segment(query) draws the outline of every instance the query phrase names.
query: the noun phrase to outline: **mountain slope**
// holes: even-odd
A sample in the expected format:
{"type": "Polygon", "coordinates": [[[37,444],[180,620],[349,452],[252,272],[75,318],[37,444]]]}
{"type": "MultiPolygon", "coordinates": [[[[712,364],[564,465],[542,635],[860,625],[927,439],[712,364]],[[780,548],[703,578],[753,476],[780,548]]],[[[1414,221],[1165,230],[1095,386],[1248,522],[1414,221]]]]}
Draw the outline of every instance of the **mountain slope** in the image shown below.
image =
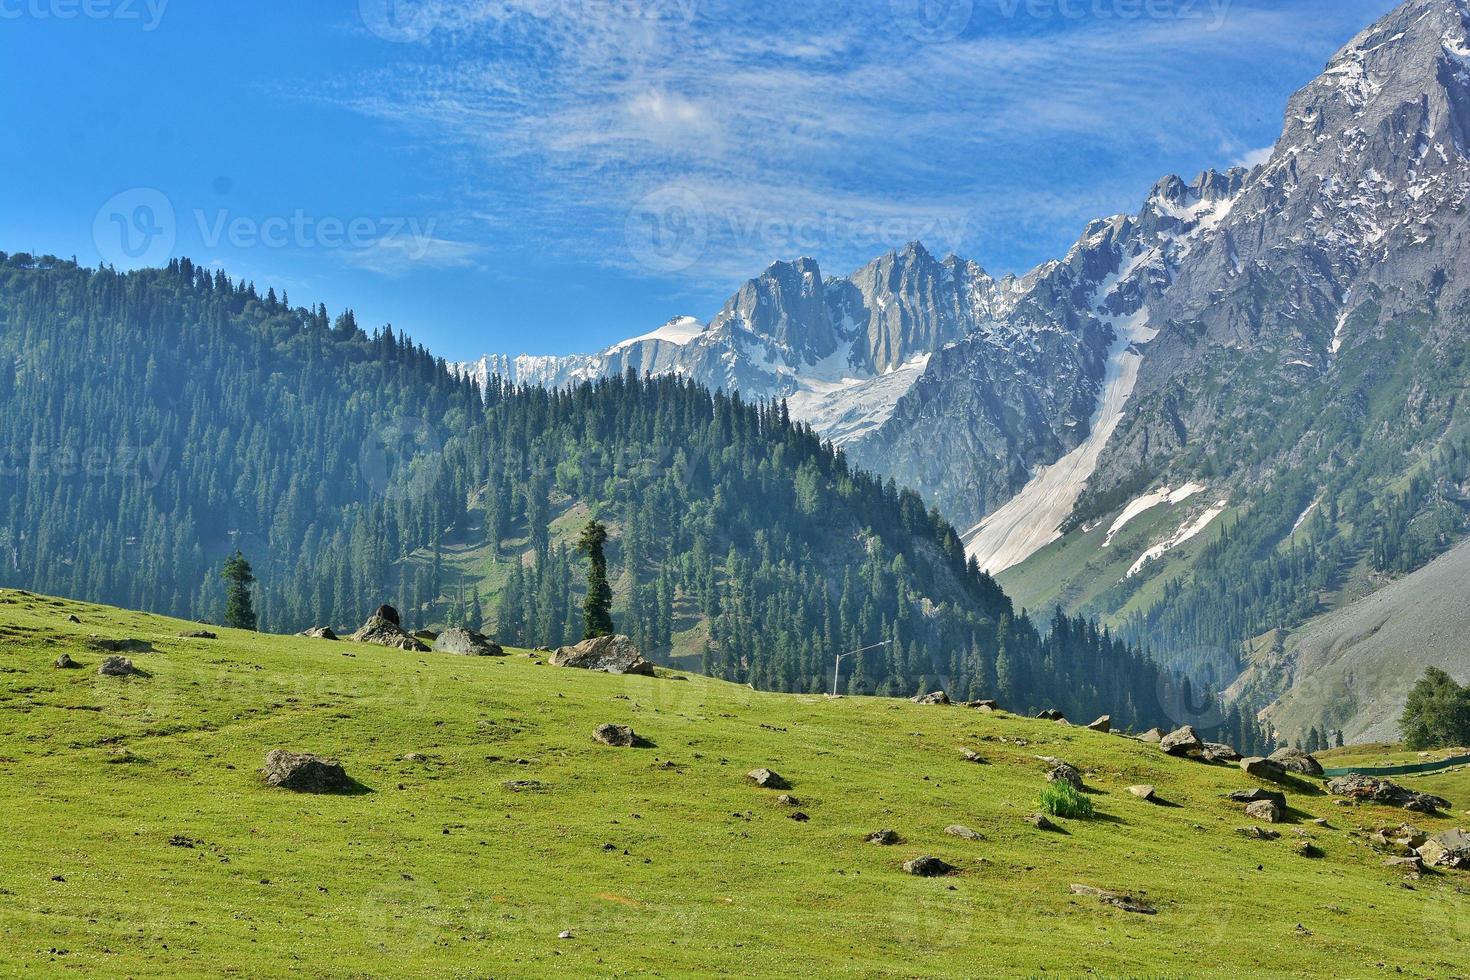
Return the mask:
{"type": "MultiPolygon", "coordinates": [[[[7,638],[0,659],[0,797],[11,847],[0,873],[0,972],[159,976],[223,970],[249,975],[834,975],[954,976],[1067,974],[1233,976],[1241,973],[1241,936],[1251,936],[1251,973],[1286,976],[1456,976],[1470,957],[1461,872],[1428,875],[1408,889],[1379,853],[1343,835],[1401,823],[1405,812],[1369,806],[1342,809],[1307,787],[1291,793],[1296,825],[1274,841],[1249,840],[1233,831],[1252,822],[1222,794],[1259,785],[1237,768],[1176,760],[1133,740],[1006,715],[861,698],[833,699],[764,694],[702,677],[615,677],[549,667],[523,656],[468,658],[219,630],[217,641],[178,639],[195,624],[6,591],[0,597],[7,638]],[[337,757],[365,791],[352,795],[303,796],[265,787],[259,772],[266,752],[281,747],[337,757]],[[1063,757],[1082,769],[1101,817],[1046,834],[1024,823],[1046,781],[1041,755],[1063,757]],[[99,678],[87,634],[150,640],[158,651],[133,657],[148,677],[99,678]],[[1132,892],[1158,911],[1141,917],[1071,893],[1072,883],[1132,892]],[[620,750],[593,742],[594,727],[628,723],[653,746],[620,750]],[[791,782],[792,807],[743,779],[755,767],[771,767],[791,782]],[[943,880],[903,874],[902,863],[928,853],[960,869],[943,880]],[[1168,806],[1142,802],[1126,788],[1154,783],[1168,806]],[[1326,852],[1317,860],[1295,854],[1298,830],[1326,852]],[[891,827],[903,842],[880,848],[864,838],[891,827]],[[944,832],[959,823],[985,836],[974,842],[944,832]],[[959,746],[975,748],[990,764],[964,761],[959,746]],[[84,669],[54,669],[64,651],[84,669]]],[[[1435,832],[1454,822],[1414,815],[1414,823],[1435,832]]]]}
{"type": "MultiPolygon", "coordinates": [[[[1079,621],[1058,620],[1045,637],[964,554],[957,532],[916,495],[866,474],[777,405],[757,406],[675,377],[617,377],[557,390],[492,383],[484,393],[387,328],[367,337],[346,313],[332,326],[324,309],[304,310],[187,263],[122,276],[49,259],[0,257],[0,435],[35,450],[1,474],[0,582],[97,598],[128,597],[159,610],[210,619],[223,609],[220,561],[238,547],[254,564],[261,626],[286,633],[324,624],[350,631],[385,600],[400,608],[411,626],[469,622],[527,646],[558,645],[581,638],[582,570],[569,542],[590,518],[611,526],[617,621],[652,655],[691,657],[713,675],[785,692],[828,690],[837,654],[870,648],[844,662],[844,691],[908,696],[942,688],[967,699],[998,694],[1021,707],[1054,706],[1080,717],[1116,703],[1120,724],[1166,724],[1156,693],[1178,685],[1142,653],[1079,621]],[[140,439],[151,466],[119,450],[102,469],[61,464],[140,439]]],[[[818,281],[802,273],[785,286],[815,289],[818,281]]]]}

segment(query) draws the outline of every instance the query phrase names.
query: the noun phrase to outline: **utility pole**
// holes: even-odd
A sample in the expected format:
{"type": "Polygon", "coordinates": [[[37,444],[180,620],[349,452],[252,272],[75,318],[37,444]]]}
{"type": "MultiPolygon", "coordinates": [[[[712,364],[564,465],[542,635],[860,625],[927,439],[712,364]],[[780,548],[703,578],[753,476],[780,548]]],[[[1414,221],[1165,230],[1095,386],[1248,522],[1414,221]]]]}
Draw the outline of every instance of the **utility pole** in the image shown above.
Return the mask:
{"type": "Polygon", "coordinates": [[[883,642],[845,653],[839,654],[834,665],[834,678],[832,696],[834,697],[838,696],[838,689],[840,666],[842,660],[868,651],[878,649],[892,644],[893,640],[885,640],[883,642]]]}

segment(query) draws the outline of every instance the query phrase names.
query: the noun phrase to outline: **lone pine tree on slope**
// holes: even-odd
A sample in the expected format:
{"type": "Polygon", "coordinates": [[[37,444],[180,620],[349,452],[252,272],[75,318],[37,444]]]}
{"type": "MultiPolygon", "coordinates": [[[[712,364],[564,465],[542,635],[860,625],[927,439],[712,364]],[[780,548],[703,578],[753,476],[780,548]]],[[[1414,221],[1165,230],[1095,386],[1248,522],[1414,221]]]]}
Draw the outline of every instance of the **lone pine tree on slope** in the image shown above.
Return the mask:
{"type": "Polygon", "coordinates": [[[611,615],[612,593],[607,576],[607,565],[604,548],[608,538],[606,527],[595,520],[589,521],[582,531],[577,544],[578,552],[589,559],[587,578],[587,592],[584,604],[585,639],[594,639],[612,635],[614,631],[611,615]]]}
{"type": "Polygon", "coordinates": [[[227,594],[223,626],[252,631],[257,630],[257,619],[251,596],[251,587],[255,581],[251,566],[238,549],[225,563],[222,574],[226,582],[227,594]]]}

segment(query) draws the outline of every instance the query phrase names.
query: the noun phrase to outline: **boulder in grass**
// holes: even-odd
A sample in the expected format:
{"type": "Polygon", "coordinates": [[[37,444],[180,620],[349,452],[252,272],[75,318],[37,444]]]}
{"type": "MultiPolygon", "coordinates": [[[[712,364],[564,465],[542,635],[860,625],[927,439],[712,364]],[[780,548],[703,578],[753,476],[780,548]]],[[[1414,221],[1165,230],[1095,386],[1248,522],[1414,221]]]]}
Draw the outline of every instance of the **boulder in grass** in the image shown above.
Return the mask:
{"type": "Polygon", "coordinates": [[[219,637],[214,633],[207,630],[194,630],[182,632],[178,635],[182,639],[215,640],[219,637]]]}
{"type": "Polygon", "coordinates": [[[1069,784],[1079,791],[1083,789],[1083,778],[1081,772],[1075,767],[1065,762],[1059,761],[1048,770],[1047,777],[1048,782],[1063,782],[1069,784]]]}
{"type": "Polygon", "coordinates": [[[98,672],[99,676],[120,677],[136,675],[138,672],[131,660],[120,656],[112,656],[105,659],[99,667],[98,672]]]}
{"type": "Polygon", "coordinates": [[[1128,792],[1132,795],[1144,801],[1151,802],[1156,799],[1156,789],[1153,785],[1142,784],[1129,787],[1128,792]]]}
{"type": "Polygon", "coordinates": [[[951,704],[951,700],[945,691],[937,691],[929,694],[917,696],[910,700],[914,703],[924,705],[930,705],[947,706],[951,704]]]}
{"type": "Polygon", "coordinates": [[[901,843],[902,839],[896,832],[890,829],[881,829],[871,834],[866,837],[866,842],[880,846],[893,846],[901,843]]]}
{"type": "Polygon", "coordinates": [[[1234,802],[1249,804],[1263,800],[1271,800],[1284,809],[1286,808],[1286,797],[1284,793],[1257,788],[1236,791],[1226,795],[1234,802]]]}
{"type": "Polygon", "coordinates": [[[1241,769],[1248,774],[1257,778],[1275,782],[1284,782],[1288,779],[1287,770],[1279,763],[1267,758],[1259,757],[1251,757],[1240,760],[1239,764],[1241,769]]]}
{"type": "Polygon", "coordinates": [[[922,856],[903,863],[903,870],[909,874],[921,877],[941,877],[955,873],[958,869],[939,858],[931,856],[922,856]]]}
{"type": "Polygon", "coordinates": [[[1036,813],[1026,818],[1027,822],[1037,829],[1044,831],[1058,831],[1060,828],[1045,815],[1040,813],[1036,813]]]}
{"type": "Polygon", "coordinates": [[[602,672],[617,675],[630,675],[654,676],[654,665],[645,659],[629,637],[620,635],[596,638],[558,649],[552,656],[550,661],[553,666],[602,672]]]}
{"type": "Polygon", "coordinates": [[[350,789],[353,785],[340,763],[308,753],[294,753],[279,748],[267,754],[263,771],[267,785],[301,793],[320,794],[341,792],[350,789]]]}
{"type": "Polygon", "coordinates": [[[1314,777],[1321,777],[1324,773],[1323,766],[1311,755],[1298,749],[1290,748],[1283,748],[1269,755],[1270,760],[1279,764],[1288,771],[1314,777]]]}
{"type": "Polygon", "coordinates": [[[746,780],[762,788],[784,790],[791,788],[788,782],[778,774],[767,768],[758,768],[747,774],[746,780]]]}
{"type": "Polygon", "coordinates": [[[1267,841],[1279,839],[1280,835],[1277,831],[1271,830],[1257,826],[1250,826],[1236,829],[1236,833],[1248,838],[1256,840],[1267,841]]]}
{"type": "Polygon", "coordinates": [[[1112,720],[1111,715],[1103,715],[1090,724],[1086,726],[1089,730],[1105,733],[1111,732],[1112,720]]]}
{"type": "Polygon", "coordinates": [[[1242,758],[1242,754],[1227,744],[1206,742],[1203,751],[1204,757],[1207,761],[1228,763],[1237,762],[1242,758]]]}
{"type": "Polygon", "coordinates": [[[429,652],[429,648],[407,633],[396,623],[382,616],[374,615],[351,637],[354,642],[376,645],[419,653],[429,652]]]}
{"type": "Polygon", "coordinates": [[[1163,738],[1165,734],[1161,729],[1154,727],[1136,737],[1143,742],[1154,744],[1159,744],[1163,738]]]}
{"type": "Polygon", "coordinates": [[[54,666],[59,669],[71,669],[79,666],[71,657],[69,654],[63,653],[55,661],[54,666]]]}
{"type": "Polygon", "coordinates": [[[1057,722],[1062,721],[1066,721],[1065,715],[1059,710],[1049,708],[1041,711],[1036,715],[1037,719],[1057,722]]]}
{"type": "Polygon", "coordinates": [[[1174,756],[1186,756],[1190,754],[1203,751],[1203,743],[1193,727],[1185,725],[1162,737],[1158,743],[1161,751],[1174,756]]]}
{"type": "Polygon", "coordinates": [[[998,711],[999,709],[997,701],[989,699],[982,699],[965,702],[965,707],[991,713],[998,711]]]}
{"type": "Polygon", "coordinates": [[[374,613],[374,617],[382,619],[396,626],[401,626],[401,618],[399,612],[393,606],[384,604],[379,607],[374,613]]]}
{"type": "Polygon", "coordinates": [[[1427,865],[1455,870],[1470,870],[1470,835],[1461,830],[1449,830],[1429,838],[1417,848],[1416,854],[1427,865]]]}
{"type": "Polygon", "coordinates": [[[329,627],[321,626],[306,630],[298,634],[299,637],[335,641],[339,639],[338,635],[329,627]]]}
{"type": "Polygon", "coordinates": [[[75,624],[80,625],[81,621],[79,617],[74,614],[67,615],[66,621],[70,624],[75,624]]]}
{"type": "Polygon", "coordinates": [[[636,746],[639,740],[633,729],[629,726],[612,724],[601,724],[595,729],[593,735],[594,740],[602,744],[614,747],[629,748],[636,746]]]}
{"type": "Polygon", "coordinates": [[[433,643],[433,652],[479,657],[504,655],[504,649],[479,632],[458,627],[447,630],[437,636],[433,643]]]}
{"type": "Polygon", "coordinates": [[[965,840],[974,841],[981,841],[985,840],[984,835],[968,827],[961,825],[952,825],[945,828],[945,833],[965,840]]]}
{"type": "Polygon", "coordinates": [[[1272,824],[1281,822],[1285,815],[1283,808],[1272,800],[1260,800],[1249,804],[1246,808],[1246,815],[1263,822],[1272,824]]]}
{"type": "Polygon", "coordinates": [[[1431,814],[1450,809],[1450,802],[1439,797],[1403,788],[1387,779],[1355,773],[1331,780],[1328,784],[1328,792],[1360,802],[1371,803],[1404,808],[1416,812],[1431,814]]]}

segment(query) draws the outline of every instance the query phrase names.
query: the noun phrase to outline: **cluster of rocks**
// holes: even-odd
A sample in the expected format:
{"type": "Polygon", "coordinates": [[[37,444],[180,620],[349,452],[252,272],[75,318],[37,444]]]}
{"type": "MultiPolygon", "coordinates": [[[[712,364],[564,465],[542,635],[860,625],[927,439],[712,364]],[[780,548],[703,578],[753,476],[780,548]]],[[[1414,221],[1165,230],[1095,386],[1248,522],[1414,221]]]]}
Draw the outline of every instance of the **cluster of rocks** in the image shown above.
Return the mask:
{"type": "Polygon", "coordinates": [[[1440,797],[1407,789],[1398,785],[1387,779],[1355,773],[1333,779],[1328,784],[1328,792],[1360,802],[1376,803],[1431,815],[1450,808],[1450,802],[1440,797]]]}
{"type": "Polygon", "coordinates": [[[153,649],[152,642],[134,639],[110,639],[93,636],[88,639],[87,644],[93,650],[110,653],[152,653],[153,649]]]}
{"type": "Polygon", "coordinates": [[[1073,895],[1094,899],[1104,904],[1109,905],[1130,913],[1151,915],[1156,914],[1155,908],[1146,902],[1131,895],[1111,891],[1081,884],[1072,884],[1069,889],[1073,895]]]}
{"type": "Polygon", "coordinates": [[[1385,864],[1415,874],[1422,873],[1428,868],[1451,870],[1470,870],[1470,835],[1463,830],[1450,830],[1433,835],[1409,824],[1402,824],[1397,827],[1376,829],[1368,838],[1375,848],[1392,855],[1385,864]]]}
{"type": "Polygon", "coordinates": [[[425,653],[430,649],[413,636],[402,629],[399,613],[392,606],[382,605],[351,638],[355,642],[377,645],[410,652],[425,653]]]}

